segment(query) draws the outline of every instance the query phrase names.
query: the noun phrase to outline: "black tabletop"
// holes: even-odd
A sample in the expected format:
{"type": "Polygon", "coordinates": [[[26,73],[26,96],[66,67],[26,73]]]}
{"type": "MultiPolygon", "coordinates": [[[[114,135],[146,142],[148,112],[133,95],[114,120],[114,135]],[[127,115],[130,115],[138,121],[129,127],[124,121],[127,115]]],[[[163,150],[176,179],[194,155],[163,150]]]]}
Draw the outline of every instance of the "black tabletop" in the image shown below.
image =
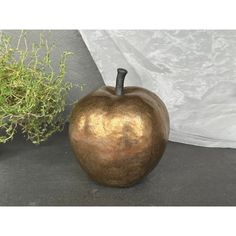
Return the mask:
{"type": "Polygon", "coordinates": [[[112,188],[100,185],[92,181],[80,167],[79,164],[74,157],[69,144],[67,130],[67,125],[64,131],[54,136],[47,142],[37,146],[32,144],[24,139],[21,134],[17,135],[13,142],[5,144],[1,144],[0,151],[0,205],[28,205],[32,206],[45,205],[56,206],[60,205],[67,206],[71,205],[76,206],[157,206],[178,205],[183,206],[190,205],[236,205],[236,151],[232,149],[208,148],[200,147],[169,142],[165,153],[159,164],[141,183],[129,188],[112,188]]]}

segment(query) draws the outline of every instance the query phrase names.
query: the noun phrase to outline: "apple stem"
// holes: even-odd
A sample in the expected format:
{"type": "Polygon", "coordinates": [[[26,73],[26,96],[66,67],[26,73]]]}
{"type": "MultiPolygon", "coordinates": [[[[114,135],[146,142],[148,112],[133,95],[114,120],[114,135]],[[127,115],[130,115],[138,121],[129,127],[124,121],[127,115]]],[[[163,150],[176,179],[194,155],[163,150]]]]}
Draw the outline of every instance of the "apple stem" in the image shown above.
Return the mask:
{"type": "Polygon", "coordinates": [[[118,72],[116,80],[116,86],[115,91],[117,96],[121,96],[123,93],[124,85],[124,81],[125,77],[128,72],[127,70],[122,68],[118,68],[117,71],[118,72]]]}

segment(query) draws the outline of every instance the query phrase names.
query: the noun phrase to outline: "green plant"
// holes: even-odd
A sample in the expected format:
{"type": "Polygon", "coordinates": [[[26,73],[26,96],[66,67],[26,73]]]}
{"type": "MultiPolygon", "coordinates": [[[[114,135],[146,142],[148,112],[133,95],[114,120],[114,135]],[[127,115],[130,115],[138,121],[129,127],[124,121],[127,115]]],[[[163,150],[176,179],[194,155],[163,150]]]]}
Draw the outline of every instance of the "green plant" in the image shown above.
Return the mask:
{"type": "Polygon", "coordinates": [[[20,129],[33,143],[37,144],[43,141],[56,132],[62,130],[65,122],[62,114],[65,106],[65,99],[68,92],[72,85],[64,80],[66,69],[66,62],[67,56],[71,54],[70,52],[64,52],[61,56],[57,71],[53,68],[51,60],[51,55],[54,45],[49,45],[44,35],[40,34],[40,39],[38,44],[34,43],[29,48],[27,41],[27,36],[23,30],[18,40],[17,45],[14,46],[12,38],[5,34],[0,34],[0,143],[4,143],[13,138],[16,131],[20,129]]]}

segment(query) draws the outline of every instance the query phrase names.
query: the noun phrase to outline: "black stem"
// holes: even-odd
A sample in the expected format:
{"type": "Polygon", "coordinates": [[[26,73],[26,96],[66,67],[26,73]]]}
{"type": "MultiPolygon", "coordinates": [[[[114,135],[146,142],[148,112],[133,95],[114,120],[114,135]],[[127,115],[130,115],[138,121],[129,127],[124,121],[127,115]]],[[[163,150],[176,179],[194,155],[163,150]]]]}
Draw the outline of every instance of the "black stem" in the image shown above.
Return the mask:
{"type": "Polygon", "coordinates": [[[118,72],[116,80],[116,94],[117,96],[121,96],[123,93],[124,85],[124,81],[125,77],[128,72],[128,71],[122,68],[118,68],[117,71],[118,72]]]}

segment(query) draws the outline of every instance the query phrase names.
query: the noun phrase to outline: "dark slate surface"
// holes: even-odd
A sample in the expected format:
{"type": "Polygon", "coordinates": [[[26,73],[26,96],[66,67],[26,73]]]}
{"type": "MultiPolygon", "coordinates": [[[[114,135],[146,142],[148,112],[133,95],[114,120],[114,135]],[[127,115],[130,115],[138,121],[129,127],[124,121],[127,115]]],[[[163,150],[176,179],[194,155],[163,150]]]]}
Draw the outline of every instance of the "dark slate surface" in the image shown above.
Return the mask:
{"type": "Polygon", "coordinates": [[[63,132],[54,136],[46,143],[36,146],[24,140],[20,134],[12,143],[1,145],[0,150],[0,205],[23,205],[36,206],[40,205],[87,206],[153,206],[179,205],[181,206],[190,205],[236,205],[236,151],[231,149],[205,148],[169,142],[165,153],[159,164],[150,175],[145,178],[142,182],[130,188],[112,188],[99,185],[90,180],[81,168],[72,153],[68,142],[67,127],[63,132]]]}

